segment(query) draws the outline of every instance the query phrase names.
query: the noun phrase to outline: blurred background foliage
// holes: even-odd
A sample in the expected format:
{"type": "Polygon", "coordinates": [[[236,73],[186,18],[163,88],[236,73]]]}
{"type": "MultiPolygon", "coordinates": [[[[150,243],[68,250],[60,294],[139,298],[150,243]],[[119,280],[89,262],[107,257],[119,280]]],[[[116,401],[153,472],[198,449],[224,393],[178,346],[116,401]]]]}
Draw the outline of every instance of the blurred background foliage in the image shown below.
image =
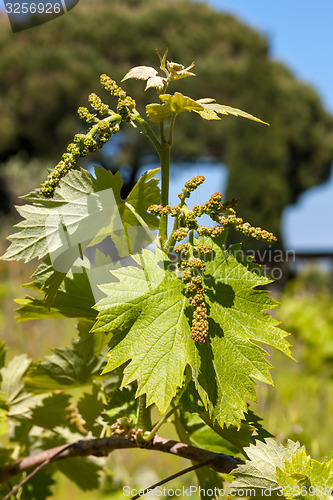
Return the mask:
{"type": "Polygon", "coordinates": [[[292,334],[289,340],[293,347],[293,355],[297,362],[293,362],[273,352],[271,362],[276,368],[272,373],[275,387],[260,386],[257,411],[264,419],[264,424],[279,440],[284,441],[288,438],[298,440],[307,447],[307,451],[316,459],[329,455],[333,448],[332,420],[333,404],[333,273],[321,265],[309,264],[302,267],[296,277],[290,281],[278,297],[280,305],[276,311],[276,316],[282,322],[281,327],[292,334]]]}
{"type": "MultiPolygon", "coordinates": [[[[77,106],[87,105],[87,95],[93,91],[101,94],[99,75],[105,72],[119,82],[130,67],[144,64],[156,67],[158,62],[154,49],[163,52],[168,45],[171,60],[188,65],[194,60],[198,77],[185,80],[172,88],[195,98],[214,97],[219,102],[241,108],[271,123],[269,128],[235,118],[222,119],[220,123],[203,122],[198,116],[182,114],[175,138],[174,159],[179,164],[204,158],[225,163],[228,169],[228,196],[240,198],[239,212],[254,225],[260,225],[280,236],[281,212],[285,206],[294,203],[303,191],[327,180],[333,159],[333,117],[326,112],[315,90],[295,78],[285,65],[271,60],[268,42],[264,37],[235,18],[216,11],[203,3],[193,3],[187,0],[100,0],[96,1],[82,0],[70,13],[47,24],[12,35],[5,15],[0,15],[0,138],[0,204],[2,233],[8,233],[7,225],[16,217],[11,212],[17,197],[36,187],[47,176],[47,169],[56,164],[74,134],[83,127],[76,115],[77,106]]],[[[315,268],[306,268],[280,292],[278,299],[282,304],[276,313],[284,329],[291,332],[297,364],[274,353],[271,363],[278,368],[272,373],[276,388],[260,387],[258,393],[259,406],[256,410],[264,419],[263,425],[281,441],[291,438],[300,440],[315,458],[323,457],[333,449],[331,417],[333,410],[333,346],[332,275],[315,268]]],[[[23,295],[19,285],[27,282],[34,269],[31,265],[0,262],[0,336],[10,348],[10,356],[24,352],[34,359],[41,358],[54,347],[69,345],[75,331],[74,321],[54,319],[17,324],[14,318],[13,298],[23,295]]],[[[154,457],[154,472],[151,467],[151,458],[140,450],[112,453],[110,469],[126,484],[143,487],[186,465],[171,457],[154,457]]],[[[137,137],[125,127],[115,146],[93,160],[112,170],[121,169],[126,182],[124,194],[130,189],[141,166],[154,160],[144,138],[137,137]]],[[[55,498],[88,499],[96,498],[96,493],[82,492],[72,483],[62,477],[55,487],[55,498]]],[[[153,91],[143,93],[143,82],[126,82],[126,90],[137,100],[139,109],[157,99],[153,91]]],[[[110,479],[105,498],[123,498],[122,494],[111,490],[119,484],[110,479]]],[[[194,484],[194,477],[184,477],[184,484],[194,484]]]]}
{"type": "MultiPolygon", "coordinates": [[[[233,118],[223,119],[217,124],[204,122],[197,116],[185,114],[180,118],[175,139],[174,160],[178,162],[204,158],[223,162],[228,168],[228,183],[227,196],[240,198],[239,213],[254,225],[259,225],[275,233],[281,244],[280,221],[283,208],[295,202],[302,192],[328,178],[333,157],[333,117],[326,112],[316,91],[293,76],[286,66],[271,59],[268,41],[260,34],[235,18],[217,11],[205,4],[186,0],[99,0],[92,5],[91,0],[82,0],[73,10],[52,22],[15,34],[11,33],[5,14],[0,15],[0,104],[1,108],[0,125],[1,198],[0,207],[3,212],[10,211],[10,201],[16,194],[5,173],[4,165],[19,152],[26,169],[30,168],[29,159],[40,159],[44,177],[50,162],[57,163],[67,144],[81,127],[76,112],[78,106],[87,104],[87,96],[92,90],[100,94],[99,75],[106,72],[119,82],[128,69],[136,65],[159,65],[154,48],[163,53],[168,46],[170,59],[188,65],[194,60],[198,77],[182,81],[172,87],[193,98],[214,97],[218,102],[241,108],[270,122],[270,128],[233,118]]],[[[137,136],[125,126],[116,147],[93,159],[107,168],[121,168],[126,175],[125,195],[133,184],[138,168],[152,159],[146,139],[137,136]]],[[[137,100],[139,109],[157,98],[153,90],[143,93],[143,82],[126,82],[126,90],[137,100]]],[[[41,177],[38,172],[35,179],[37,185],[41,177]]],[[[33,169],[28,172],[34,178],[33,169]]]]}

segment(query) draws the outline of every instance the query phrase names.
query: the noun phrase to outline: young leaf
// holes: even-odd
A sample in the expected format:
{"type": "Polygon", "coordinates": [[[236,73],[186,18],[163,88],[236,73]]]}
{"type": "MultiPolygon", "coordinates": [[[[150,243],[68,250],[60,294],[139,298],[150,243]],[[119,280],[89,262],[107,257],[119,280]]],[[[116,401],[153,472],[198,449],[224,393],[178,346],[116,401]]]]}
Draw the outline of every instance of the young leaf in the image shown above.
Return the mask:
{"type": "Polygon", "coordinates": [[[186,68],[181,64],[168,61],[167,62],[167,66],[169,73],[169,81],[181,79],[190,76],[196,76],[195,74],[189,71],[195,65],[194,62],[191,65],[186,68]]]}
{"type": "Polygon", "coordinates": [[[150,104],[146,106],[146,111],[148,116],[151,121],[158,123],[164,121],[167,117],[172,114],[178,114],[184,111],[197,111],[204,110],[203,106],[194,100],[176,91],[174,95],[164,94],[159,96],[163,104],[150,104]]]}
{"type": "Polygon", "coordinates": [[[197,113],[203,118],[207,120],[221,120],[217,114],[238,116],[262,123],[268,125],[269,124],[254,116],[250,114],[239,109],[228,106],[215,103],[213,99],[205,98],[195,101],[202,106],[202,110],[193,110],[197,113]]]}
{"type": "Polygon", "coordinates": [[[167,81],[165,77],[157,76],[157,72],[154,68],[145,66],[139,66],[131,69],[125,76],[122,81],[133,78],[134,79],[146,80],[147,82],[145,90],[152,88],[163,89],[167,81]]]}
{"type": "Polygon", "coordinates": [[[145,90],[147,90],[150,88],[157,88],[157,89],[162,91],[164,88],[166,84],[166,79],[162,77],[158,76],[155,76],[148,79],[147,82],[145,90]]]}
{"type": "Polygon", "coordinates": [[[285,497],[289,500],[296,498],[307,496],[313,500],[323,500],[332,498],[331,494],[333,487],[333,460],[321,463],[306,455],[305,449],[302,449],[288,459],[285,460],[284,467],[277,466],[276,471],[276,478],[278,483],[282,488],[285,497]]]}
{"type": "Polygon", "coordinates": [[[276,467],[283,468],[286,460],[302,449],[300,444],[289,440],[286,447],[278,443],[273,439],[269,438],[264,442],[258,441],[255,446],[251,445],[245,449],[248,459],[244,465],[239,465],[231,474],[237,479],[231,484],[231,488],[234,492],[234,496],[244,496],[244,490],[251,488],[256,494],[259,497],[263,496],[263,490],[270,490],[269,498],[276,498],[281,497],[281,487],[278,482],[276,476],[276,467]]]}
{"type": "Polygon", "coordinates": [[[124,81],[128,79],[134,79],[147,80],[152,77],[156,76],[158,72],[153,68],[152,67],[144,66],[138,66],[133,68],[124,76],[125,77],[121,80],[124,81]]]}

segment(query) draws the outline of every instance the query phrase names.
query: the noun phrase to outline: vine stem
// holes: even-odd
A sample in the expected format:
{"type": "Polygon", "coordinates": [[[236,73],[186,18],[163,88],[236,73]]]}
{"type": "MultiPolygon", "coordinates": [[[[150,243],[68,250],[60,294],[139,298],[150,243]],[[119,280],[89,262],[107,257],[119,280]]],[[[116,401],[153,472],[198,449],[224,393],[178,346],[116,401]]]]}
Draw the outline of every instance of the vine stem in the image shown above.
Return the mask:
{"type": "MultiPolygon", "coordinates": [[[[170,144],[166,142],[161,146],[159,153],[161,168],[161,205],[164,207],[168,205],[169,197],[169,184],[170,162],[170,144]]],[[[159,233],[161,244],[162,249],[166,252],[167,233],[167,229],[168,215],[161,215],[159,229],[159,233]]]]}
{"type": "Polygon", "coordinates": [[[169,143],[171,147],[173,140],[173,133],[175,121],[177,115],[175,112],[172,116],[170,124],[169,135],[168,143],[169,143]]]}
{"type": "Polygon", "coordinates": [[[192,248],[194,245],[194,231],[192,228],[189,232],[189,242],[192,248]]]}
{"type": "Polygon", "coordinates": [[[161,148],[161,144],[157,138],[153,131],[145,119],[143,118],[138,114],[133,117],[133,121],[137,122],[143,127],[144,131],[143,133],[150,139],[155,148],[158,153],[158,155],[161,148]]]}
{"type": "Polygon", "coordinates": [[[138,429],[142,429],[144,432],[148,430],[151,430],[152,425],[151,418],[151,411],[150,407],[146,408],[146,394],[143,394],[138,397],[137,418],[137,427],[138,429]]]}
{"type": "Polygon", "coordinates": [[[73,457],[80,457],[92,455],[99,456],[103,456],[116,449],[141,448],[148,450],[153,450],[170,454],[191,460],[201,463],[206,460],[210,462],[209,466],[218,472],[225,473],[229,473],[240,464],[245,462],[237,458],[217,453],[189,445],[184,442],[180,442],[155,435],[151,442],[143,446],[134,440],[134,438],[122,437],[116,435],[106,438],[83,439],[73,443],[42,451],[33,455],[22,458],[5,466],[0,467],[0,483],[8,482],[9,478],[27,471],[35,467],[45,466],[50,458],[52,462],[73,457]]]}
{"type": "Polygon", "coordinates": [[[159,429],[168,419],[174,412],[178,410],[181,406],[179,403],[178,405],[173,408],[161,418],[153,428],[147,437],[145,437],[145,440],[148,442],[152,439],[159,429]]]}
{"type": "MultiPolygon", "coordinates": [[[[169,201],[169,187],[170,165],[170,150],[172,145],[174,125],[177,113],[173,113],[171,119],[169,130],[169,135],[168,140],[166,140],[165,133],[164,122],[160,122],[160,141],[156,136],[147,121],[140,116],[139,114],[133,117],[133,121],[139,123],[144,130],[143,132],[152,142],[159,156],[161,171],[161,205],[164,207],[168,205],[169,201]]],[[[161,248],[168,254],[167,237],[167,233],[168,215],[160,215],[159,233],[161,248]]]]}

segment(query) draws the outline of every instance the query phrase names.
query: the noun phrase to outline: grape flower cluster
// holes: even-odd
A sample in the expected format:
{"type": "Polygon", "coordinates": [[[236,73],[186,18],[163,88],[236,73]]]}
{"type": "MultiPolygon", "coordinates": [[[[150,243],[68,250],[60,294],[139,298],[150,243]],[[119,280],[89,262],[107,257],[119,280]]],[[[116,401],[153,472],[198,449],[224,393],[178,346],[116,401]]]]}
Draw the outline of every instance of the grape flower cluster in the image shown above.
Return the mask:
{"type": "Polygon", "coordinates": [[[109,140],[114,134],[118,132],[122,121],[127,122],[132,121],[133,115],[137,114],[135,101],[108,76],[104,74],[100,77],[101,85],[113,96],[118,97],[117,112],[112,111],[107,104],[103,103],[100,97],[93,93],[89,95],[89,102],[91,106],[98,114],[91,113],[86,107],[80,107],[78,110],[79,117],[88,124],[92,124],[85,134],[76,134],[72,143],[68,144],[67,151],[62,155],[62,159],[51,172],[40,188],[40,194],[49,198],[53,197],[56,188],[61,180],[69,171],[75,167],[80,158],[87,156],[89,152],[95,152],[101,149],[109,140]]]}
{"type": "Polygon", "coordinates": [[[194,206],[191,211],[184,202],[198,186],[206,179],[202,176],[196,176],[188,181],[179,196],[180,202],[177,206],[152,205],[147,209],[152,213],[159,216],[170,215],[175,218],[174,227],[169,242],[173,243],[180,242],[189,235],[189,241],[180,243],[174,247],[174,252],[180,256],[179,266],[182,276],[182,280],[185,286],[185,293],[188,298],[190,306],[194,308],[191,332],[191,338],[200,343],[204,343],[208,335],[208,314],[204,288],[205,261],[213,252],[211,245],[203,245],[199,240],[194,240],[193,235],[194,229],[199,236],[207,236],[214,238],[220,235],[230,226],[246,235],[259,239],[263,239],[271,242],[276,240],[274,235],[258,227],[253,227],[236,215],[235,207],[237,203],[236,199],[223,202],[221,193],[216,192],[203,204],[194,206]],[[210,228],[200,225],[197,220],[203,214],[207,215],[218,224],[210,228]]]}

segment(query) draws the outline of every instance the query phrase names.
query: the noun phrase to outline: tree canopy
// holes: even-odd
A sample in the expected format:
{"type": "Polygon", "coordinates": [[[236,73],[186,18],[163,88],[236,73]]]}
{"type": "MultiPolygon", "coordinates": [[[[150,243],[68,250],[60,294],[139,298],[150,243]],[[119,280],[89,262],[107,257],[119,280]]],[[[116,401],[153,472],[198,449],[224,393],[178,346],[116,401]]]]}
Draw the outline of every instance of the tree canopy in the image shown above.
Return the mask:
{"type": "MultiPolygon", "coordinates": [[[[315,90],[297,79],[284,65],[271,59],[267,39],[232,16],[217,11],[205,4],[183,0],[99,0],[92,5],[88,0],[82,0],[73,10],[52,22],[15,34],[11,33],[5,14],[0,17],[0,69],[2,77],[0,84],[0,161],[5,162],[18,151],[23,151],[27,157],[58,161],[67,144],[82,125],[78,123],[76,111],[79,106],[87,104],[87,96],[92,91],[100,93],[99,74],[106,73],[119,82],[129,68],[141,64],[157,66],[151,48],[157,48],[162,54],[167,46],[171,60],[190,64],[194,59],[197,76],[182,84],[182,91],[195,98],[212,97],[260,117],[271,124],[270,128],[263,126],[258,132],[258,125],[235,119],[221,120],[219,128],[201,120],[184,116],[175,138],[174,161],[197,157],[207,157],[224,162],[229,170],[228,195],[240,198],[239,212],[256,225],[262,225],[279,236],[281,212],[285,206],[296,201],[302,192],[312,186],[323,182],[328,178],[333,157],[333,117],[326,112],[315,90]]],[[[130,171],[129,184],[133,182],[136,170],[145,159],[146,149],[145,138],[134,139],[130,131],[122,136],[115,158],[99,158],[103,165],[114,170],[124,164],[130,171]]],[[[127,92],[137,100],[139,107],[157,99],[153,89],[145,93],[145,103],[140,96],[143,82],[124,82],[127,92]]]]}

